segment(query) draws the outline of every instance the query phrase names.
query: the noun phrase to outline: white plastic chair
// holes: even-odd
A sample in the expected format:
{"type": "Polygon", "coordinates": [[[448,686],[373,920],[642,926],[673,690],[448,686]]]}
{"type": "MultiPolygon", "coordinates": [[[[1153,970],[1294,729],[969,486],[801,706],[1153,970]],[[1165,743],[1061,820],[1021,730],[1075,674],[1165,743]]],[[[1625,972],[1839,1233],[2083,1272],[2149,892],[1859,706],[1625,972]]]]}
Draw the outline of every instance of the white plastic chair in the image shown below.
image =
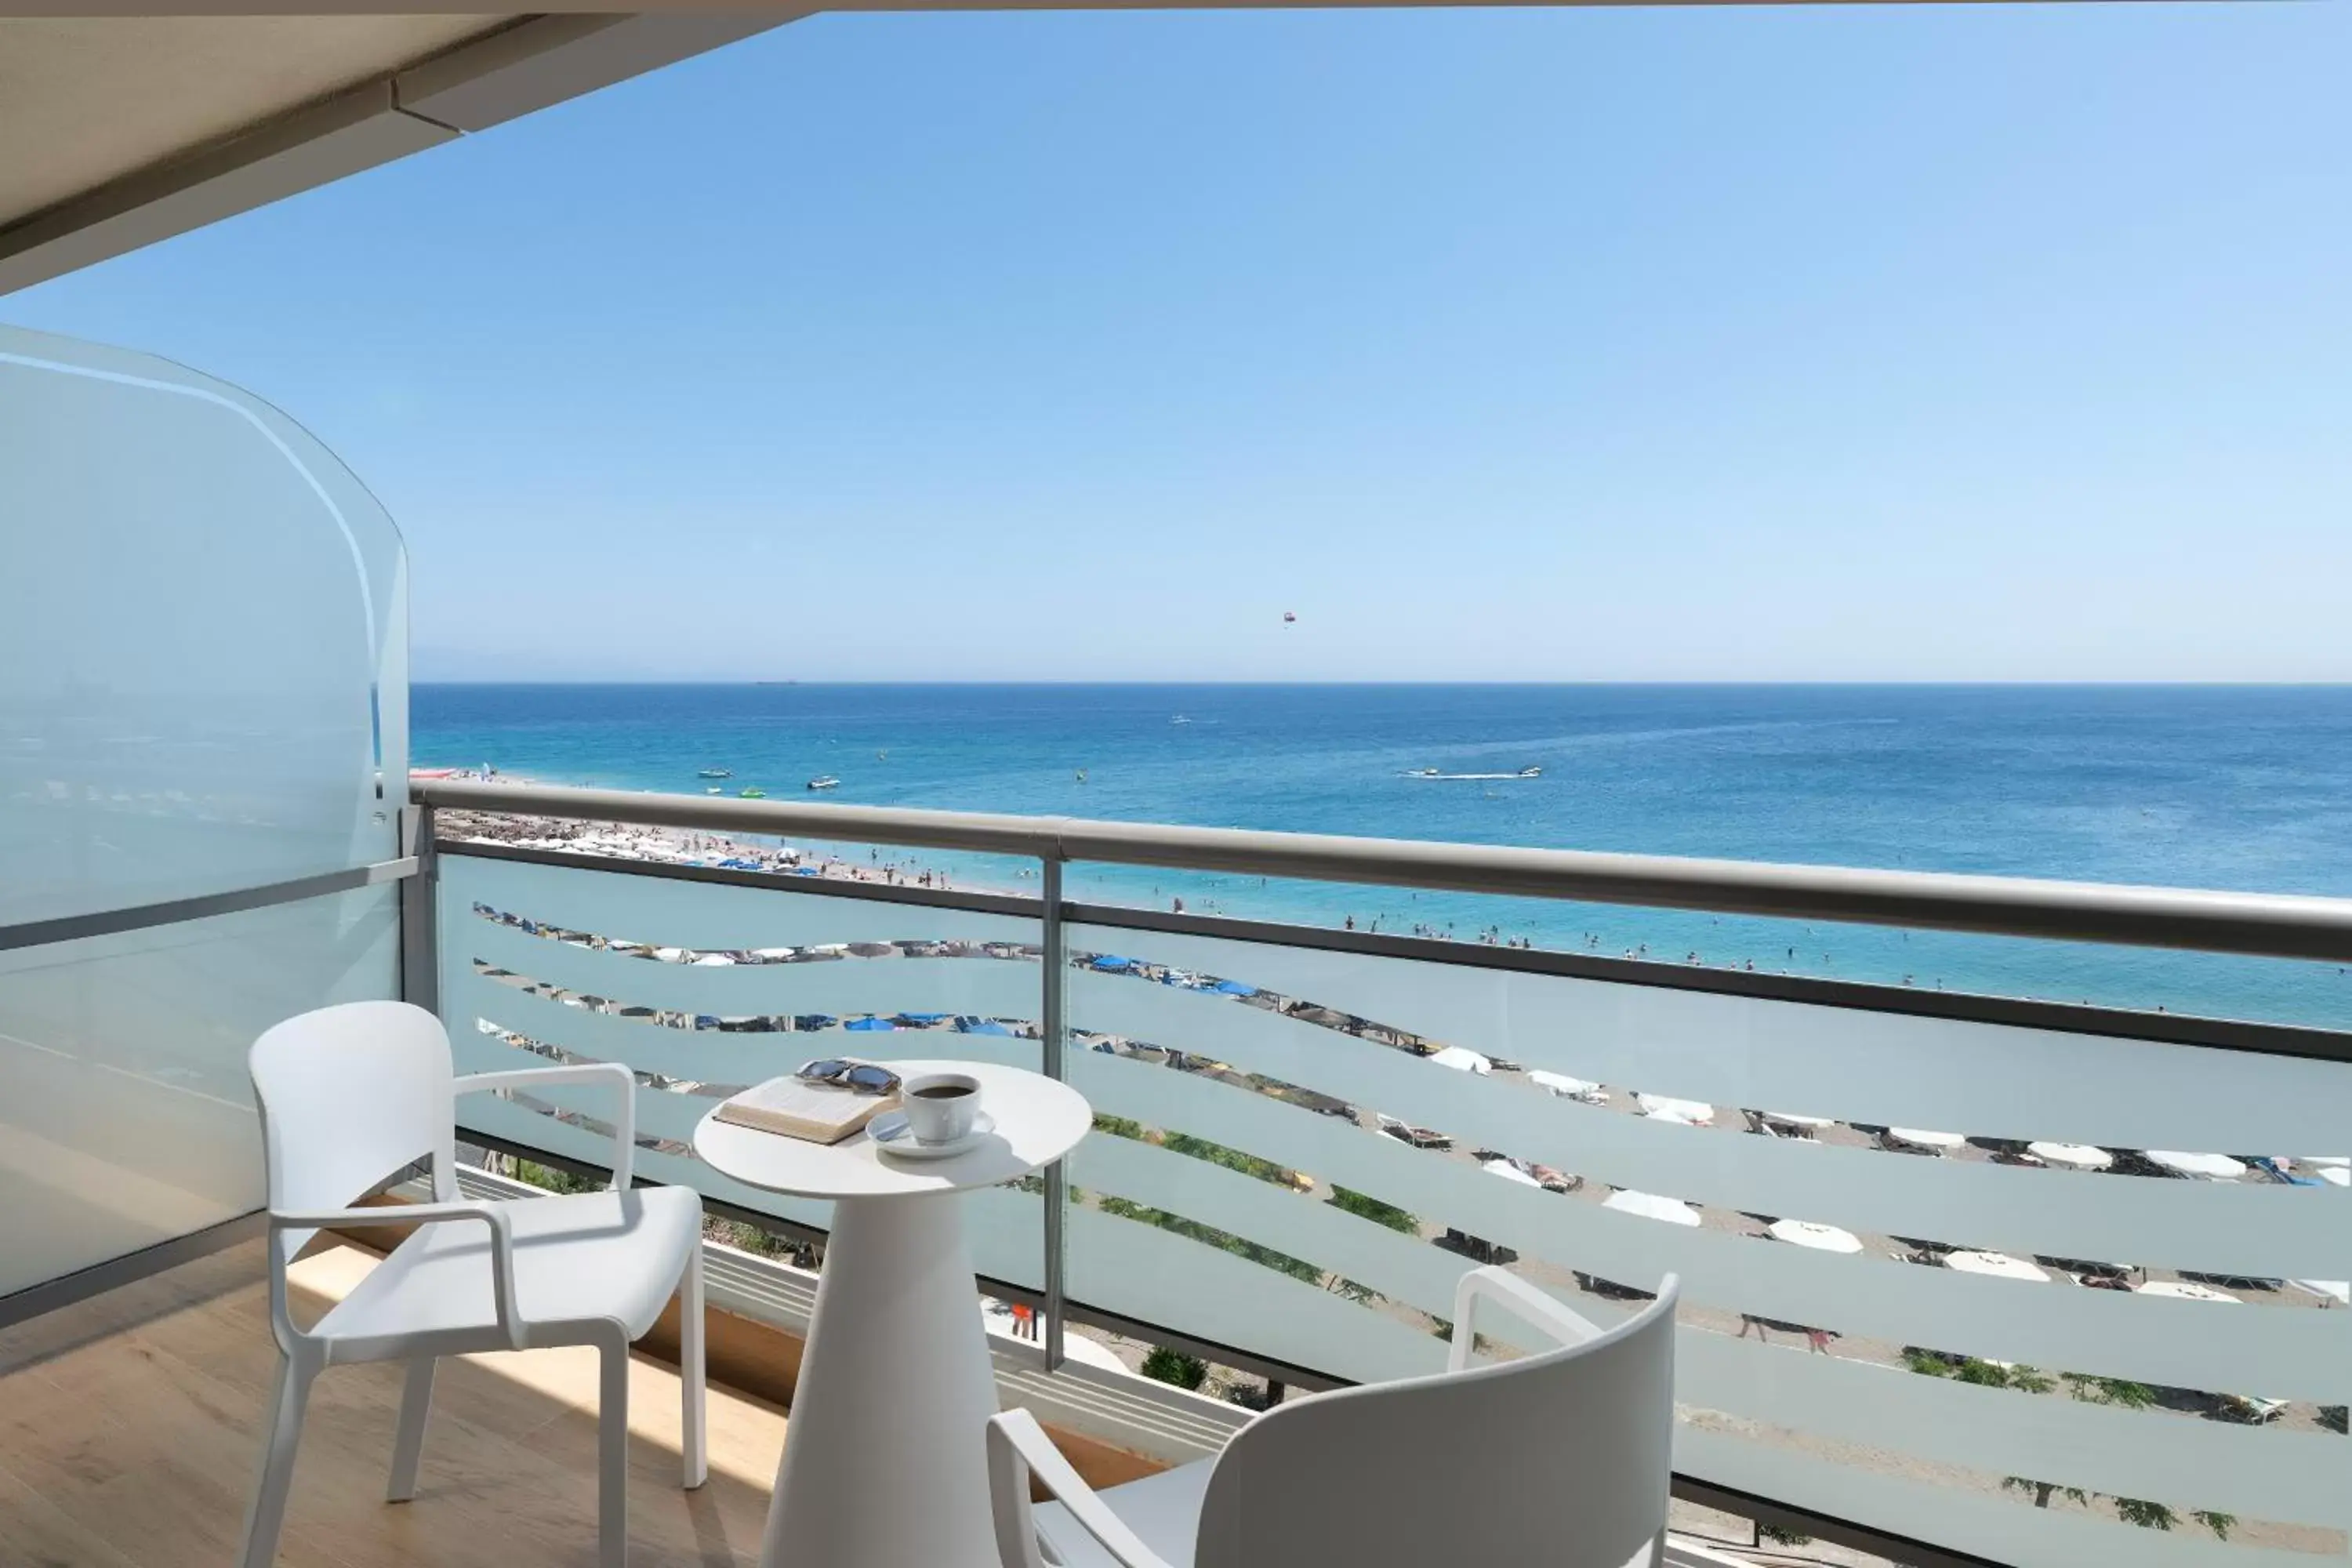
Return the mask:
{"type": "Polygon", "coordinates": [[[1486,1267],[1465,1275],[1457,1290],[1454,1332],[1447,1373],[1316,1395],[1279,1406],[1241,1430],[1217,1458],[1094,1493],[1024,1409],[992,1417],[986,1436],[995,1530],[1002,1568],[1290,1568],[1327,1563],[1359,1568],[1424,1568],[1430,1564],[1547,1564],[1549,1568],[1630,1568],[1664,1563],[1673,1415],[1673,1315],[1679,1282],[1668,1275],[1650,1308],[1606,1332],[1505,1269],[1486,1267]],[[1475,1310],[1484,1299],[1562,1341],[1562,1349],[1469,1369],[1475,1310]],[[1059,1501],[1032,1506],[1032,1476],[1059,1501]]]}
{"type": "Polygon", "coordinates": [[[675,1290],[680,1297],[684,1486],[697,1488],[707,1479],[699,1195],[675,1185],[632,1190],[635,1078],[622,1064],[561,1066],[453,1078],[449,1039],[433,1014],[399,1002],[359,1002],[306,1013],[267,1030],[248,1058],[260,1109],[268,1172],[270,1311],[281,1357],[260,1479],[245,1531],[244,1568],[268,1568],[276,1555],[310,1384],[328,1365],[388,1360],[409,1362],[386,1498],[399,1503],[414,1497],[436,1357],[495,1350],[592,1343],[603,1351],[600,1403],[600,1564],[618,1568],[626,1563],[627,1346],[649,1329],[675,1290]],[[611,1190],[502,1202],[460,1201],[455,1181],[453,1098],[467,1092],[580,1082],[609,1083],[617,1099],[611,1190]],[[309,1330],[296,1326],[288,1307],[287,1266],[316,1230],[422,1223],[309,1330]],[[345,1207],[404,1166],[429,1155],[435,1202],[422,1205],[345,1207]]]}

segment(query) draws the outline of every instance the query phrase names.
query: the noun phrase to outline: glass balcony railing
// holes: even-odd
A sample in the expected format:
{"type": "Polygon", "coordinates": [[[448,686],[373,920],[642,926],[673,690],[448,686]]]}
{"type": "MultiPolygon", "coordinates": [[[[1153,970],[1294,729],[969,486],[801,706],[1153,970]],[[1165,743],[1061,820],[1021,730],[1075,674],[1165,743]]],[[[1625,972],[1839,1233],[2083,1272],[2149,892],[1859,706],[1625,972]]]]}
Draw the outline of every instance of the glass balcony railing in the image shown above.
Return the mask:
{"type": "MultiPolygon", "coordinates": [[[[439,1002],[468,1071],[532,1054],[629,1063],[638,1073],[642,1171],[739,1208],[821,1231],[824,1208],[735,1186],[691,1159],[691,1127],[723,1095],[822,1053],[983,1058],[1060,1074],[1089,1097],[1097,1128],[1056,1178],[972,1195],[969,1220],[982,1275],[1047,1300],[1051,1314],[1179,1343],[1297,1383],[1373,1380],[1439,1370],[1454,1280],[1472,1263],[1502,1262],[1596,1318],[1622,1311],[1668,1271],[1683,1277],[1676,1468],[1686,1495],[1736,1508],[1761,1501],[1866,1537],[2024,1565],[2110,1562],[2252,1564],[2346,1553],[2352,1506],[2338,1484],[2352,1363],[2347,1171],[2352,1164],[2352,1036],[2245,1026],[1096,907],[1019,898],[443,842],[436,860],[439,1002]]],[[[503,1146],[595,1161],[598,1107],[558,1095],[469,1108],[472,1131],[503,1146]]],[[[2200,941],[2308,953],[2340,939],[2342,909],[2267,907],[2272,936],[2206,900],[2200,941]]],[[[826,834],[1010,851],[1019,837],[958,818],[833,811],[826,834]]],[[[681,822],[702,804],[645,796],[646,820],[681,822]]],[[[575,809],[540,789],[513,802],[575,809]]],[[[780,832],[822,807],[777,811],[780,832]]],[[[760,820],[729,802],[727,826],[760,820]]]]}

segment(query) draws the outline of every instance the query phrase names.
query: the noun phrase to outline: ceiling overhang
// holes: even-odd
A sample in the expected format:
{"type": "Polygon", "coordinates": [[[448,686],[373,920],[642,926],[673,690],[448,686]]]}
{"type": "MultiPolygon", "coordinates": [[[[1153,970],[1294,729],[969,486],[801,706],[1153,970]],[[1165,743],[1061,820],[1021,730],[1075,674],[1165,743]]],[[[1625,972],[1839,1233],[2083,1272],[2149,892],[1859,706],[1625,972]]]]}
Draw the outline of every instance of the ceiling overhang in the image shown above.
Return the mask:
{"type": "Polygon", "coordinates": [[[377,0],[368,13],[319,14],[297,15],[0,17],[0,294],[14,290],[447,142],[806,15],[782,6],[728,13],[610,13],[592,15],[383,15],[377,0]]]}

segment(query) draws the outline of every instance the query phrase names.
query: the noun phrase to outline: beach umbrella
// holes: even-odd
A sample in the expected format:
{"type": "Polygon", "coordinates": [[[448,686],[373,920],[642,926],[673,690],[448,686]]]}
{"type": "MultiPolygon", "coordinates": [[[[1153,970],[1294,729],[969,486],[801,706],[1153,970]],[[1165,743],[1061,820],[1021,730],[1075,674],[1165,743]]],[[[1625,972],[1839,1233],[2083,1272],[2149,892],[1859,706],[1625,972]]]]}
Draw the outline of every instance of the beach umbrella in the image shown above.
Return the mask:
{"type": "Polygon", "coordinates": [[[733,958],[723,953],[713,952],[706,954],[693,961],[694,966],[733,966],[736,962],[733,958]]]}
{"type": "Polygon", "coordinates": [[[1256,995],[1259,988],[1234,980],[1226,979],[1218,981],[1213,988],[1218,994],[1240,997],[1256,995]]]}
{"type": "Polygon", "coordinates": [[[1894,1141],[1916,1147],[1933,1150],[1939,1153],[1956,1150],[1965,1146],[1966,1140],[1962,1135],[1912,1128],[1889,1127],[1887,1135],[1894,1141]]]}
{"type": "Polygon", "coordinates": [[[1635,1097],[1642,1114],[1656,1119],[1688,1126],[1712,1126],[1715,1117],[1714,1108],[1707,1104],[1669,1097],[1637,1093],[1635,1097]]]}
{"type": "Polygon", "coordinates": [[[1100,972],[1114,973],[1127,971],[1139,966],[1137,960],[1121,956],[1106,954],[1096,957],[1089,967],[1100,972]]]}
{"type": "Polygon", "coordinates": [[[1607,1094],[1600,1084],[1544,1069],[1533,1069],[1527,1075],[1531,1081],[1558,1096],[1605,1102],[1607,1094]]]}
{"type": "Polygon", "coordinates": [[[918,1013],[908,1012],[894,1016],[894,1020],[904,1026],[929,1027],[949,1020],[953,1016],[943,1013],[918,1013]]]}
{"type": "Polygon", "coordinates": [[[1601,1206],[1623,1213],[1683,1226],[1695,1227],[1701,1224],[1700,1215],[1689,1205],[1679,1200],[1628,1190],[1622,1190],[1610,1194],[1601,1206]]]}
{"type": "Polygon", "coordinates": [[[2010,1256],[1988,1251],[1959,1250],[1945,1254],[1942,1259],[1944,1266],[1958,1271],[1995,1278],[2034,1282],[2047,1282],[2049,1275],[2035,1265],[2010,1256]]]}
{"type": "Polygon", "coordinates": [[[2240,1304],[2240,1299],[2227,1292],[2192,1282],[2156,1280],[2144,1283],[2137,1288],[2137,1293],[2180,1300],[2234,1304],[2240,1304]]]}
{"type": "Polygon", "coordinates": [[[2146,1155],[2151,1163],[2182,1176],[2211,1180],[2235,1180],[2246,1174],[2246,1166],[2233,1158],[2222,1154],[2149,1150],[2146,1155]]]}
{"type": "Polygon", "coordinates": [[[1426,1059],[1453,1069],[1481,1075],[1489,1074],[1492,1063],[1486,1057],[1464,1047],[1448,1046],[1438,1050],[1426,1059]]]}
{"type": "Polygon", "coordinates": [[[1863,1243],[1850,1232],[1838,1227],[1801,1220],[1779,1219],[1766,1227],[1766,1233],[1774,1239],[1822,1251],[1842,1254],[1858,1254],[1864,1250],[1863,1243]]]}
{"type": "Polygon", "coordinates": [[[1002,1023],[983,1018],[970,1018],[959,1020],[957,1028],[965,1034],[1010,1037],[1013,1032],[1002,1023]]]}
{"type": "Polygon", "coordinates": [[[877,1016],[851,1019],[845,1026],[846,1030],[856,1032],[894,1032],[897,1026],[888,1018],[877,1016]]]}
{"type": "Polygon", "coordinates": [[[2094,1146],[2058,1142],[2037,1142],[2027,1144],[2027,1152],[2047,1164],[2084,1170],[2105,1170],[2114,1164],[2114,1157],[2105,1150],[2094,1146]]]}
{"type": "Polygon", "coordinates": [[[1517,1164],[1506,1157],[1495,1156],[1480,1161],[1482,1168],[1491,1174],[1534,1187],[1541,1188],[1541,1182],[1519,1168],[1517,1164]]]}

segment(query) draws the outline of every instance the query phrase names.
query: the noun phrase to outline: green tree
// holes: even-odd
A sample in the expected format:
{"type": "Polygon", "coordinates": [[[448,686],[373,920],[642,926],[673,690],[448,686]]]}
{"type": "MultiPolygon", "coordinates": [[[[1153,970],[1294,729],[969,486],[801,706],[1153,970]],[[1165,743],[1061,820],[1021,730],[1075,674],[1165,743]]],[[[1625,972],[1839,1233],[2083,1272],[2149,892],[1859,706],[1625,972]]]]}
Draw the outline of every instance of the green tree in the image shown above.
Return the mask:
{"type": "Polygon", "coordinates": [[[2008,1365],[1972,1357],[1956,1357],[1917,1347],[1906,1347],[1903,1353],[1906,1365],[1915,1373],[1947,1378],[1974,1385],[2009,1389],[2032,1394],[2046,1393],[2054,1385],[2050,1378],[2032,1366],[2021,1363],[2008,1365]]]}
{"type": "Polygon", "coordinates": [[[1166,1346],[1154,1346],[1142,1362],[1141,1371],[1146,1377],[1191,1390],[1198,1390],[1206,1380],[1208,1369],[1205,1362],[1199,1358],[1166,1346]]]}
{"type": "Polygon", "coordinates": [[[1171,1131],[1164,1135],[1160,1145],[1169,1151],[1231,1169],[1271,1184],[1288,1185],[1290,1173],[1286,1168],[1275,1162],[1185,1133],[1171,1131]]]}
{"type": "Polygon", "coordinates": [[[514,1163],[514,1178],[558,1194],[571,1194],[599,1190],[604,1184],[551,1166],[517,1159],[514,1163]]]}
{"type": "Polygon", "coordinates": [[[1354,1191],[1335,1185],[1329,1203],[1350,1214],[1407,1235],[1419,1235],[1419,1222],[1416,1216],[1399,1207],[1354,1191]]]}
{"type": "MultiPolygon", "coordinates": [[[[2170,1507],[2148,1500],[2087,1492],[2084,1489],[2063,1486],[2049,1481],[2013,1476],[2003,1479],[2003,1489],[2032,1492],[2035,1507],[2047,1509],[2053,1495],[2063,1495],[2077,1504],[2088,1507],[2094,1496],[2106,1496],[2121,1521],[2141,1528],[2169,1531],[2177,1526],[2179,1517],[2170,1507]]],[[[2234,1515],[2217,1510],[2192,1510],[2189,1517],[2213,1532],[2218,1539],[2226,1541],[2238,1521],[2234,1515]]]]}
{"type": "Polygon", "coordinates": [[[2074,1399],[2133,1409],[2145,1408],[2156,1404],[2157,1396],[2153,1387],[2132,1381],[2066,1373],[2063,1376],[2074,1399]]]}
{"type": "Polygon", "coordinates": [[[1324,1271],[1311,1264],[1175,1214],[1111,1194],[1103,1194],[1097,1205],[1105,1213],[1152,1226],[1233,1254],[1308,1284],[1320,1284],[1324,1271]]]}

